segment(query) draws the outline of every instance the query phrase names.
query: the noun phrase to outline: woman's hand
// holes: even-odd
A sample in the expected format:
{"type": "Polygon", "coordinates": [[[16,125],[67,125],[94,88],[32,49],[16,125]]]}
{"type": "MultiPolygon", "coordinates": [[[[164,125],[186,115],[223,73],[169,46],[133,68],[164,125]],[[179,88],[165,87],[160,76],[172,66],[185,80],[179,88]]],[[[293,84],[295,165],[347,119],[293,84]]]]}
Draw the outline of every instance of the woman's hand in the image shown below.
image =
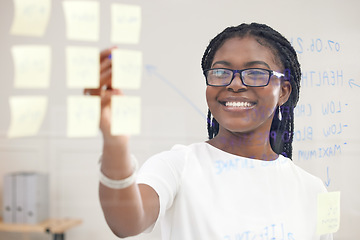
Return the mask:
{"type": "Polygon", "coordinates": [[[84,94],[86,95],[101,96],[101,109],[100,124],[100,128],[103,134],[105,140],[112,138],[111,133],[111,96],[116,95],[121,95],[122,93],[120,89],[112,89],[112,62],[110,57],[111,51],[115,48],[110,48],[103,50],[100,54],[100,81],[99,88],[95,89],[84,89],[84,94]]]}

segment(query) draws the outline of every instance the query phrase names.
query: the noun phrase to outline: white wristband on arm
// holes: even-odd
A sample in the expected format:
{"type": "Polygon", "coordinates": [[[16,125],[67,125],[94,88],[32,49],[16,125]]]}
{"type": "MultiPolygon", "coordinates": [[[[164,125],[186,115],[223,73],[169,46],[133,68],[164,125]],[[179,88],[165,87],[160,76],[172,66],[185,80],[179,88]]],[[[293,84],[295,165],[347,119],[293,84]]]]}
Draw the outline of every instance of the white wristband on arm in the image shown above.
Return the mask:
{"type": "MultiPolygon", "coordinates": [[[[113,189],[123,189],[128,187],[133,184],[136,180],[136,175],[138,168],[138,163],[136,159],[133,155],[131,155],[131,159],[133,167],[133,171],[132,175],[124,179],[118,180],[114,180],[107,177],[101,172],[101,170],[100,168],[99,175],[99,179],[100,181],[103,185],[113,189]]],[[[100,162],[101,164],[102,155],[100,158],[100,162]]]]}

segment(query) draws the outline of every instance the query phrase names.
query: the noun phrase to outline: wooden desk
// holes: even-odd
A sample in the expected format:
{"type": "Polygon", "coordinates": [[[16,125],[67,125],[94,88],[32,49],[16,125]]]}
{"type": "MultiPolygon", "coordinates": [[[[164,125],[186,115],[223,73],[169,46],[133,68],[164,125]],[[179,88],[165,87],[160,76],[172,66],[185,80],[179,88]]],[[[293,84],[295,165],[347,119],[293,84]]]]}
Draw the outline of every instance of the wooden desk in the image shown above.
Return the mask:
{"type": "Polygon", "coordinates": [[[0,221],[0,231],[7,232],[42,232],[52,234],[54,240],[64,240],[65,238],[65,231],[78,225],[82,223],[82,220],[78,219],[50,219],[40,223],[36,224],[22,224],[8,223],[4,223],[1,218],[0,221]]]}

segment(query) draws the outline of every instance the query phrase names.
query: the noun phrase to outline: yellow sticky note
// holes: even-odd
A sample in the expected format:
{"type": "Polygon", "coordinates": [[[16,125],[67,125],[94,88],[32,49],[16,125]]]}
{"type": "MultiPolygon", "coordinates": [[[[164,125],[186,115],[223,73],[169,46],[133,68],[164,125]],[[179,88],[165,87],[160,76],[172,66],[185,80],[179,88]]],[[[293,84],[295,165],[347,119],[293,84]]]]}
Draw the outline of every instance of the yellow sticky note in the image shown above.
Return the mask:
{"type": "Polygon", "coordinates": [[[131,5],[115,3],[111,5],[111,42],[115,43],[128,44],[135,44],[139,43],[140,34],[141,28],[141,7],[136,5],[131,5]]]}
{"type": "Polygon", "coordinates": [[[112,51],[112,88],[132,89],[136,89],[140,88],[141,83],[142,69],[142,51],[128,50],[116,49],[112,51]]]}
{"type": "Polygon", "coordinates": [[[73,137],[94,137],[98,134],[99,130],[101,103],[100,97],[96,96],[69,96],[67,99],[67,136],[72,138],[73,137]]]}
{"type": "Polygon", "coordinates": [[[14,46],[11,48],[14,64],[14,88],[48,88],[50,83],[51,61],[51,50],[50,46],[40,45],[24,45],[20,46],[14,46]]]}
{"type": "Polygon", "coordinates": [[[111,135],[135,135],[140,134],[141,116],[141,98],[134,96],[112,96],[111,102],[112,114],[112,118],[111,135]]]}
{"type": "Polygon", "coordinates": [[[50,15],[51,4],[51,0],[14,0],[14,18],[12,26],[9,34],[15,35],[32,36],[36,36],[38,37],[43,36],[48,24],[49,19],[50,15]]]}
{"type": "Polygon", "coordinates": [[[92,47],[74,47],[70,46],[66,48],[66,56],[67,78],[67,88],[99,88],[99,49],[92,47]]]}
{"type": "Polygon", "coordinates": [[[339,230],[340,224],[340,192],[330,192],[328,193],[320,193],[318,196],[318,214],[317,233],[320,235],[324,234],[333,233],[339,230]]]}
{"type": "Polygon", "coordinates": [[[11,138],[22,137],[35,136],[38,132],[43,122],[45,115],[48,103],[47,97],[43,96],[11,96],[9,100],[11,115],[11,121],[10,126],[8,132],[8,137],[11,138]]]}
{"type": "Polygon", "coordinates": [[[99,14],[99,1],[64,1],[63,4],[66,26],[66,32],[67,38],[72,40],[93,41],[99,41],[100,12],[99,14]]]}

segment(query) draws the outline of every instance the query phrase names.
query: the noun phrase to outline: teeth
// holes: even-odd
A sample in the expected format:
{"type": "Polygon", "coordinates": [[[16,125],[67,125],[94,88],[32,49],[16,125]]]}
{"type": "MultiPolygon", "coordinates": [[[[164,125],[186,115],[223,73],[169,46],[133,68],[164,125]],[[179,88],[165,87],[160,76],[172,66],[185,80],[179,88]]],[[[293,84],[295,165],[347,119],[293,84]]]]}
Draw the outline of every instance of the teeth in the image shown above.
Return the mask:
{"type": "Polygon", "coordinates": [[[225,106],[236,107],[251,107],[252,105],[251,103],[247,102],[227,102],[226,101],[225,106]]]}

